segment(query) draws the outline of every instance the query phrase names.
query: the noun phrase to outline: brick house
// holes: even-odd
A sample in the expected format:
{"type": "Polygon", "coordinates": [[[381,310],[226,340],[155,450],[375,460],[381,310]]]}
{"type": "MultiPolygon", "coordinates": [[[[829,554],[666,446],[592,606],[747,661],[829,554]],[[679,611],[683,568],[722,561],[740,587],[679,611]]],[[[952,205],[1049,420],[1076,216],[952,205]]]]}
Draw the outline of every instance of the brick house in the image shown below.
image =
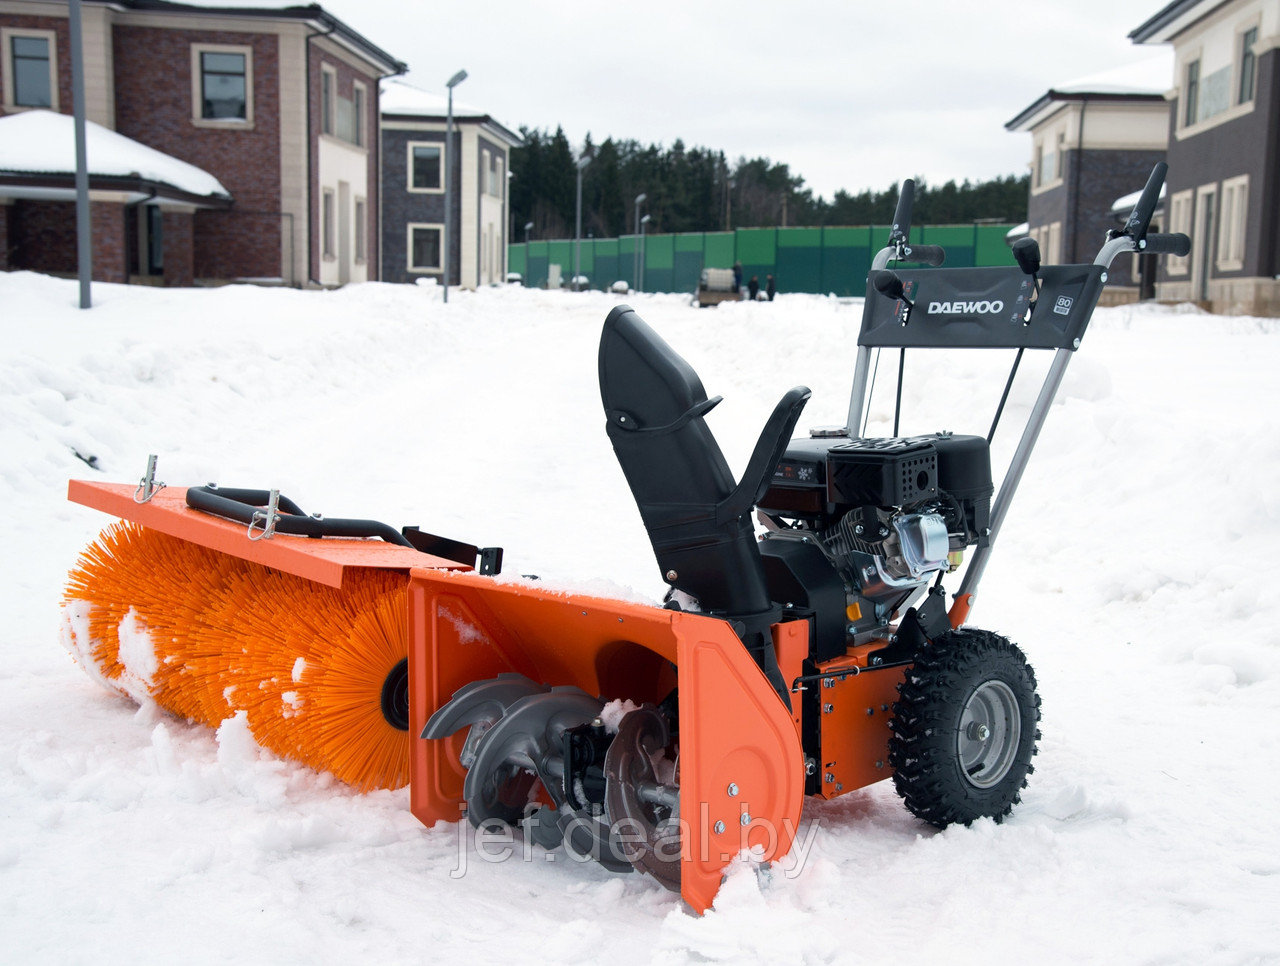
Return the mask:
{"type": "MultiPolygon", "coordinates": [[[[215,204],[157,194],[140,201],[91,182],[93,232],[120,240],[95,252],[94,277],[175,284],[245,279],[327,285],[378,278],[379,147],[377,133],[380,79],[405,71],[404,65],[318,6],[277,8],[210,8],[152,0],[83,0],[82,10],[87,120],[214,176],[230,197],[215,204]]],[[[0,116],[38,109],[71,114],[69,7],[66,0],[0,0],[0,116]]],[[[65,178],[49,175],[43,196],[29,175],[19,191],[0,169],[0,267],[74,272],[74,219],[65,197],[65,178]]]]}
{"type": "Polygon", "coordinates": [[[1166,118],[1168,149],[1168,230],[1187,232],[1194,242],[1189,257],[1163,259],[1156,293],[1162,299],[1191,300],[1221,312],[1280,316],[1280,0],[1178,0],[1168,4],[1128,35],[1136,44],[1172,46],[1174,66],[1166,118]]]}
{"type": "MultiPolygon", "coordinates": [[[[1051,88],[1004,125],[1008,131],[1029,133],[1032,139],[1031,182],[1028,206],[1028,234],[1038,241],[1045,264],[1090,262],[1105,239],[1105,231],[1116,226],[1110,212],[1116,199],[1142,187],[1154,164],[1165,158],[1168,108],[1164,96],[1168,75],[1168,59],[1161,58],[1114,69],[1051,88]]],[[[1154,295],[1155,273],[1152,257],[1115,260],[1106,294],[1109,300],[1119,301],[1154,295]]]]}
{"type": "Polygon", "coordinates": [[[444,149],[447,125],[447,97],[432,94],[395,78],[383,83],[380,134],[382,153],[382,277],[385,281],[410,282],[422,277],[442,278],[442,248],[445,224],[445,178],[452,179],[452,241],[450,249],[450,284],[470,288],[506,280],[509,213],[508,177],[510,148],[522,145],[522,138],[484,112],[454,101],[454,142],[452,154],[458,170],[449,172],[444,149]]]}

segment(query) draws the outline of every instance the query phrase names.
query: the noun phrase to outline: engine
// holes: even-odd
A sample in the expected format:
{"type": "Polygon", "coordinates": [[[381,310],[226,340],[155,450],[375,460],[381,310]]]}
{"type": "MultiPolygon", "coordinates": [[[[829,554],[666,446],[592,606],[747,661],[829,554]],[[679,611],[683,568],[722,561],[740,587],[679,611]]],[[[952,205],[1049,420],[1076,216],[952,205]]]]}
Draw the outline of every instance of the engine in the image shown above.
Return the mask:
{"type": "Polygon", "coordinates": [[[758,508],[771,529],[761,547],[772,584],[778,585],[778,596],[809,596],[825,592],[815,584],[839,582],[848,619],[841,638],[874,632],[888,623],[919,594],[936,575],[956,568],[966,547],[986,545],[992,492],[989,446],[984,438],[943,432],[925,436],[853,440],[842,432],[816,430],[810,438],[791,441],[758,508]],[[834,575],[825,575],[791,546],[797,543],[820,550],[834,575]]]}

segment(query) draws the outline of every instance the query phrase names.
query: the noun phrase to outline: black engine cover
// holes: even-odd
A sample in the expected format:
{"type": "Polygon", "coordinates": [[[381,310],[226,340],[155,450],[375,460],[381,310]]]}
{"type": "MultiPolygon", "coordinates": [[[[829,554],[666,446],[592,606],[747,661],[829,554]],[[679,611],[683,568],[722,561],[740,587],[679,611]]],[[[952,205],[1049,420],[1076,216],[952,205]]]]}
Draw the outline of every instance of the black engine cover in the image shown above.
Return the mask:
{"type": "Polygon", "coordinates": [[[971,530],[979,534],[985,528],[993,489],[988,442],[982,437],[939,433],[914,437],[851,439],[844,437],[804,438],[792,440],[777,468],[771,484],[759,505],[765,512],[809,518],[828,526],[853,507],[868,506],[891,508],[939,501],[945,492],[962,504],[971,530]]]}

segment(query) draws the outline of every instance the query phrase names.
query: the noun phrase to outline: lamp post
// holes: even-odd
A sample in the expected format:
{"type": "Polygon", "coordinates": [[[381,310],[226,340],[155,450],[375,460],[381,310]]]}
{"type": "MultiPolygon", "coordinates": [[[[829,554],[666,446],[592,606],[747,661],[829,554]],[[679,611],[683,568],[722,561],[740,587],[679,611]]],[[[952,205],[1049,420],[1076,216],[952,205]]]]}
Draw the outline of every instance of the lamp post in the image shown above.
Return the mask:
{"type": "Polygon", "coordinates": [[[649,214],[645,214],[640,221],[640,232],[639,243],[640,241],[639,278],[638,291],[644,292],[644,268],[645,264],[644,253],[644,238],[645,228],[652,218],[649,214]]]}
{"type": "Polygon", "coordinates": [[[444,173],[445,183],[445,214],[442,244],[443,300],[447,303],[448,295],[450,264],[449,256],[451,245],[453,215],[452,208],[452,186],[454,167],[452,155],[453,135],[453,88],[468,77],[466,70],[460,70],[447,81],[448,99],[444,173]]]}
{"type": "Polygon", "coordinates": [[[640,233],[640,205],[647,200],[647,194],[642,192],[635,197],[635,226],[636,246],[634,256],[633,273],[633,277],[637,282],[637,290],[639,290],[639,286],[638,282],[640,271],[639,237],[640,233]]]}
{"type": "Polygon", "coordinates": [[[574,274],[570,290],[577,291],[579,286],[580,270],[580,249],[582,226],[582,191],[583,171],[590,163],[592,159],[590,152],[585,151],[576,161],[576,205],[574,274]]]}
{"type": "Polygon", "coordinates": [[[523,229],[525,233],[525,243],[528,244],[530,240],[530,234],[534,226],[534,222],[530,221],[524,225],[523,229]]]}

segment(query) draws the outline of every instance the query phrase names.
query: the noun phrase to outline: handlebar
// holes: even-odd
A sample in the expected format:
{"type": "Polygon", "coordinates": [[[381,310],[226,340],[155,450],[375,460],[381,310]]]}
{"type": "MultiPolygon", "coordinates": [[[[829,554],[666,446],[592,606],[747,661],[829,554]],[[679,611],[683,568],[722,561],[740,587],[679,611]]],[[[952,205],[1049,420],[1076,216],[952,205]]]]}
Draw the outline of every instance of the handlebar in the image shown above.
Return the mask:
{"type": "Polygon", "coordinates": [[[1191,243],[1190,237],[1183,233],[1171,233],[1169,234],[1148,234],[1140,250],[1142,254],[1169,254],[1177,256],[1185,256],[1190,253],[1191,243]]]}

